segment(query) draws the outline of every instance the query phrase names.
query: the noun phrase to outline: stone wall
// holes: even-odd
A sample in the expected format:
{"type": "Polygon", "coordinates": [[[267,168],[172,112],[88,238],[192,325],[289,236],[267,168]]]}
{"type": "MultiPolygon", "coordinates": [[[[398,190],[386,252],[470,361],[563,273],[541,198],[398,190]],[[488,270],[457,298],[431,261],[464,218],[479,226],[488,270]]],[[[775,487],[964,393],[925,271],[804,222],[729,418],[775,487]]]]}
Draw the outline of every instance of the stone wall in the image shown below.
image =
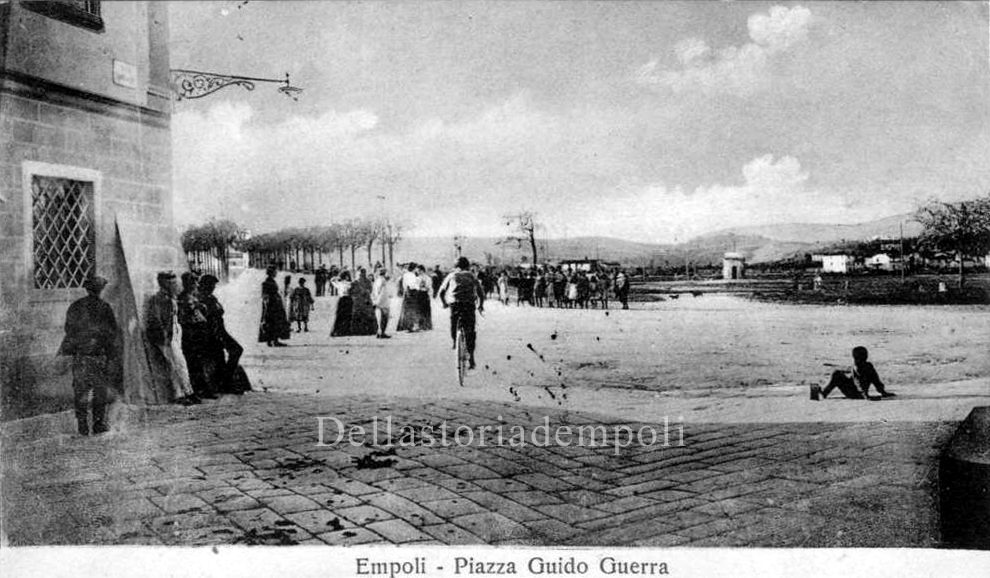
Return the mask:
{"type": "MultiPolygon", "coordinates": [[[[101,91],[99,82],[83,87],[53,81],[41,73],[32,75],[23,62],[16,62],[16,19],[20,16],[15,8],[8,32],[7,60],[0,74],[0,291],[0,380],[2,400],[0,420],[71,408],[71,386],[66,362],[56,357],[68,304],[86,293],[81,289],[35,289],[33,281],[33,258],[30,254],[31,234],[30,175],[26,172],[38,163],[81,170],[97,175],[96,271],[111,282],[105,294],[119,293],[126,270],[120,259],[116,222],[137,233],[127,249],[129,271],[138,305],[155,289],[155,271],[176,268],[181,261],[172,224],[170,106],[161,89],[148,85],[148,54],[127,56],[142,63],[141,96],[122,101],[113,90],[101,91]]],[[[131,10],[124,41],[148,48],[149,13],[131,10]]],[[[46,60],[64,62],[72,59],[72,45],[58,46],[68,54],[46,60]]],[[[43,21],[47,27],[57,26],[36,15],[23,15],[23,22],[43,21]]],[[[108,43],[108,35],[92,35],[92,42],[108,43]]],[[[157,67],[168,66],[159,45],[157,67]]],[[[93,71],[94,78],[110,66],[107,61],[93,71]]],[[[160,10],[154,9],[156,21],[160,21],[160,10]]],[[[108,34],[114,32],[108,19],[108,34]]]]}

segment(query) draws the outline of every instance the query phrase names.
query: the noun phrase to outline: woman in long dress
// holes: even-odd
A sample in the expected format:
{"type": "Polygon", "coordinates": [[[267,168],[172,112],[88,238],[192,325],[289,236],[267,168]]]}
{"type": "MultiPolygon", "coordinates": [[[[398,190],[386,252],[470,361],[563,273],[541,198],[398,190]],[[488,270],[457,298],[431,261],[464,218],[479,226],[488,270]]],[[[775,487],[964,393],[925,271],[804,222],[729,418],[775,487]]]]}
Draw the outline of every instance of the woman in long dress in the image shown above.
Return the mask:
{"type": "Polygon", "coordinates": [[[503,270],[499,276],[497,284],[498,296],[499,301],[504,305],[508,305],[509,299],[509,279],[508,274],[503,270]]]}
{"type": "Polygon", "coordinates": [[[262,284],[262,313],[258,341],[266,342],[268,346],[283,347],[288,346],[278,340],[287,339],[291,336],[291,325],[289,324],[278,284],[275,280],[277,270],[273,265],[267,268],[267,278],[262,284]]]}
{"type": "Polygon", "coordinates": [[[420,265],[417,270],[417,276],[419,281],[418,308],[420,319],[420,329],[424,331],[432,330],[432,310],[431,301],[432,279],[427,272],[424,266],[420,265]]]}
{"type": "Polygon", "coordinates": [[[564,270],[562,268],[555,273],[553,284],[553,296],[556,307],[563,308],[567,306],[567,299],[566,292],[567,278],[564,270]]]}
{"type": "Polygon", "coordinates": [[[358,272],[358,278],[353,282],[350,293],[352,301],[351,335],[372,335],[377,333],[377,323],[374,311],[374,305],[371,298],[372,282],[364,268],[360,268],[358,272]]]}
{"type": "Polygon", "coordinates": [[[353,311],[353,300],[350,294],[352,286],[349,271],[342,271],[337,280],[333,281],[333,285],[338,293],[338,298],[334,321],[330,337],[346,336],[351,334],[351,330],[353,311]]]}
{"type": "Polygon", "coordinates": [[[545,276],[545,280],[544,284],[546,304],[549,309],[556,306],[554,299],[554,287],[555,271],[551,268],[549,268],[545,276]]]}
{"type": "Polygon", "coordinates": [[[546,284],[545,277],[541,271],[537,271],[534,286],[534,293],[533,297],[534,305],[538,307],[544,307],[544,299],[546,291],[546,284]]]}
{"type": "Polygon", "coordinates": [[[570,308],[576,307],[578,304],[579,293],[578,292],[578,276],[576,271],[569,276],[566,288],[566,297],[567,307],[570,308]]]}
{"type": "Polygon", "coordinates": [[[398,322],[396,331],[418,331],[420,323],[419,300],[418,296],[420,284],[419,280],[415,273],[416,267],[415,263],[410,263],[400,279],[400,291],[403,298],[400,317],[398,322]]]}

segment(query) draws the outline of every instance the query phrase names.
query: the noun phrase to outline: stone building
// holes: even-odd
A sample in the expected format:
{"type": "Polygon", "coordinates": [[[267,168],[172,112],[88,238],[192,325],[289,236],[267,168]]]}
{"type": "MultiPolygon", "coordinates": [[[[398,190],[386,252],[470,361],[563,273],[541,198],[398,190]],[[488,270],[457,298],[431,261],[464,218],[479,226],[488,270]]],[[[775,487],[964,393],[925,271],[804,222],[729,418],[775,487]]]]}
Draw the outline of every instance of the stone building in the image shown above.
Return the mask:
{"type": "Polygon", "coordinates": [[[723,279],[730,280],[735,280],[744,278],[745,268],[745,256],[740,253],[732,252],[724,253],[723,262],[723,279]]]}
{"type": "Polygon", "coordinates": [[[831,255],[822,255],[822,272],[827,273],[846,274],[851,271],[855,260],[851,255],[841,254],[835,254],[831,255]]]}
{"type": "Polygon", "coordinates": [[[895,270],[895,261],[888,253],[878,253],[871,256],[865,260],[865,267],[874,271],[885,271],[889,272],[895,270]]]}
{"type": "Polygon", "coordinates": [[[85,294],[80,285],[89,274],[98,273],[111,281],[103,295],[111,304],[123,329],[124,383],[127,401],[162,402],[164,393],[149,375],[139,306],[155,288],[155,270],[176,268],[181,261],[172,224],[169,62],[167,4],[155,2],[103,2],[87,0],[23,1],[0,3],[0,270],[0,377],[3,420],[71,408],[71,382],[66,362],[55,355],[63,334],[62,329],[68,304],[85,294]]]}

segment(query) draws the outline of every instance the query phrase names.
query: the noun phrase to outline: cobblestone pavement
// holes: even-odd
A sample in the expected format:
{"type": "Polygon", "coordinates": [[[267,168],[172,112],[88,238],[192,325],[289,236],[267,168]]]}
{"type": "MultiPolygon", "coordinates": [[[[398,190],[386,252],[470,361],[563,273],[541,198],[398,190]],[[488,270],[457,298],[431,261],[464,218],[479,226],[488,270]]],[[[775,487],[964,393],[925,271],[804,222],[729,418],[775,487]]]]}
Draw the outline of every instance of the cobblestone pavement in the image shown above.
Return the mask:
{"type": "MultiPolygon", "coordinates": [[[[318,447],[317,415],[369,427],[372,417],[392,415],[394,433],[403,425],[495,426],[535,428],[548,412],[514,404],[361,397],[328,398],[305,394],[255,392],[192,408],[167,407],[148,410],[130,431],[94,438],[66,436],[3,445],[3,515],[10,544],[356,544],[360,543],[827,547],[928,547],[937,545],[937,512],[934,496],[936,454],[951,434],[955,423],[684,424],[684,446],[677,446],[679,432],[670,424],[671,444],[623,448],[547,446],[393,447],[394,452],[380,445],[318,447]]],[[[557,410],[549,413],[551,425],[618,424],[612,419],[557,410]]]]}

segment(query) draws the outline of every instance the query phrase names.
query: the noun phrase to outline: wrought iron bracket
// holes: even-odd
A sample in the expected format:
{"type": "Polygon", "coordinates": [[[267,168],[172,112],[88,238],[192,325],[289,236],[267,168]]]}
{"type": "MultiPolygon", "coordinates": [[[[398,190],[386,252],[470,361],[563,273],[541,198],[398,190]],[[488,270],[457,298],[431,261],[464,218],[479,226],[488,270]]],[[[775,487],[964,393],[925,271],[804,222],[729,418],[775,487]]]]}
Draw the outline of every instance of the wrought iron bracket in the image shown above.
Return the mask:
{"type": "Polygon", "coordinates": [[[289,74],[287,72],[284,80],[278,79],[237,76],[182,69],[174,69],[169,72],[172,90],[177,100],[202,98],[229,86],[240,86],[250,91],[254,90],[256,82],[282,84],[277,91],[297,101],[298,95],[303,89],[291,85],[289,74]]]}

